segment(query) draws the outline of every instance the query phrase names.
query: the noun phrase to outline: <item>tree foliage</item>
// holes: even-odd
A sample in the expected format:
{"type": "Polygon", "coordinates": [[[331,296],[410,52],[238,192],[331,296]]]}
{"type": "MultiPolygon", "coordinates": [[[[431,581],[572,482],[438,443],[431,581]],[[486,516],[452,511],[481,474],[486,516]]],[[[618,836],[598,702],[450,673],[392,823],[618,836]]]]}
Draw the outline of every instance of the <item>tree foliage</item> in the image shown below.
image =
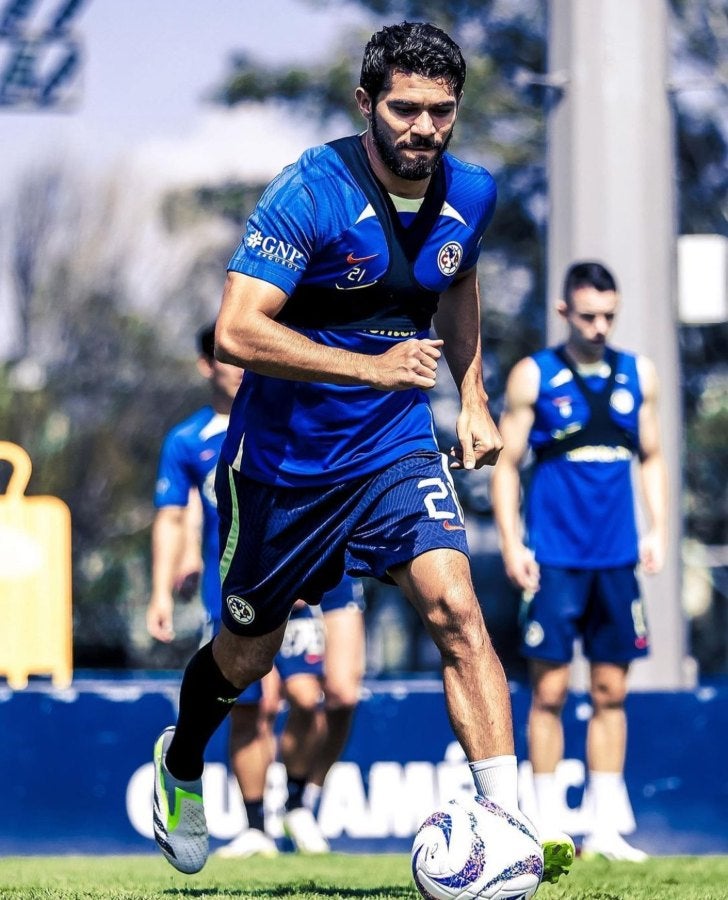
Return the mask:
{"type": "MultiPolygon", "coordinates": [[[[51,164],[16,186],[12,207],[0,211],[17,305],[16,357],[0,369],[0,434],[28,449],[35,466],[29,492],[61,496],[73,513],[75,644],[79,664],[150,664],[152,653],[138,632],[149,589],[149,526],[157,454],[164,431],[204,400],[205,393],[193,369],[193,333],[214,313],[220,291],[220,273],[263,186],[242,182],[200,186],[164,197],[151,225],[122,210],[120,201],[131,192],[117,183],[94,185],[51,164]]],[[[516,360],[543,343],[547,201],[545,129],[550,96],[532,80],[547,70],[547,5],[534,0],[363,0],[358,4],[373,26],[347,32],[326,63],[309,67],[264,66],[250,56],[237,55],[213,96],[220,105],[274,101],[291,116],[362,127],[353,99],[363,43],[381,21],[432,20],[451,32],[468,59],[468,79],[453,150],[493,171],[499,187],[499,204],[481,259],[485,300],[484,351],[487,384],[497,414],[505,376],[516,360]]],[[[723,0],[672,0],[672,84],[678,162],[680,231],[728,234],[727,110],[725,87],[728,48],[723,0]]],[[[725,325],[681,331],[685,390],[687,522],[690,533],[707,542],[728,543],[725,445],[728,336],[725,325]]],[[[488,510],[487,480],[462,480],[462,493],[471,510],[488,510]]],[[[434,401],[447,407],[439,422],[452,420],[453,393],[445,384],[434,401]]],[[[334,0],[308,0],[336,12],[334,0]]],[[[444,446],[455,436],[442,432],[444,446]]]]}
{"type": "Polygon", "coordinates": [[[215,261],[215,292],[204,297],[219,297],[221,261],[204,246],[205,257],[188,272],[183,268],[156,299],[155,310],[135,310],[134,288],[126,276],[130,260],[139,255],[130,236],[143,229],[134,219],[127,232],[114,185],[91,187],[67,171],[54,167],[34,172],[18,186],[14,207],[5,213],[11,224],[13,272],[18,284],[22,340],[17,344],[16,358],[0,367],[0,435],[28,450],[34,467],[28,494],[58,496],[71,508],[73,533],[74,628],[76,664],[122,665],[137,661],[131,633],[135,619],[148,598],[151,503],[159,446],[166,429],[208,398],[194,370],[194,332],[212,314],[208,301],[203,315],[199,299],[187,305],[187,294],[215,261]],[[170,306],[182,332],[168,326],[170,306]]]}

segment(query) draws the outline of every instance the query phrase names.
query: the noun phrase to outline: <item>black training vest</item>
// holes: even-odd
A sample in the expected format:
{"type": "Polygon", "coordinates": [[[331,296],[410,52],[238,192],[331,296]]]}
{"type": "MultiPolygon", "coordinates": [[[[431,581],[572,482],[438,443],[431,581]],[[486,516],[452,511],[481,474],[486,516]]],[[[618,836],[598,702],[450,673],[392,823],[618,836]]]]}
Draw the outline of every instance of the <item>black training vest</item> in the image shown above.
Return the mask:
{"type": "Polygon", "coordinates": [[[553,441],[536,449],[535,454],[538,462],[562,456],[570,451],[583,446],[597,446],[624,447],[634,453],[639,449],[633,435],[614,421],[610,412],[610,402],[618,372],[618,354],[614,349],[606,347],[604,359],[610,367],[610,374],[604,387],[598,391],[592,391],[570,360],[563,347],[558,347],[553,351],[570,371],[579,390],[589,406],[590,414],[588,422],[579,430],[568,435],[562,439],[553,441]]]}
{"type": "Polygon", "coordinates": [[[328,144],[342,159],[371,205],[383,230],[389,253],[389,265],[385,276],[375,284],[349,291],[323,286],[299,285],[290,296],[276,318],[281,323],[296,327],[329,330],[385,329],[390,330],[428,330],[437,308],[440,293],[425,289],[416,281],[413,270],[414,263],[437,219],[445,200],[447,187],[444,166],[438,165],[432,177],[422,204],[411,224],[405,229],[385,188],[376,178],[369,165],[367,155],[359,136],[349,136],[328,144]]]}

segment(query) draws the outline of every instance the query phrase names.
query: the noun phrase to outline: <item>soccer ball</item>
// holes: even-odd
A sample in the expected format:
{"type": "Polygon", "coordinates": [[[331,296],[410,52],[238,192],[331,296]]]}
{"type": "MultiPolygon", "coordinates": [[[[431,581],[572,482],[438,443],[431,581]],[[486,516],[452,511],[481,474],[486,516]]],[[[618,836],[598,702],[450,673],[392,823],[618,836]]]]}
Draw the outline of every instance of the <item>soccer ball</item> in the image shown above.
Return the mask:
{"type": "Polygon", "coordinates": [[[470,798],[451,800],[433,812],[421,825],[414,838],[412,853],[412,870],[415,883],[424,900],[473,900],[480,897],[489,900],[529,900],[537,890],[543,874],[543,853],[533,828],[525,817],[513,815],[489,799],[474,795],[470,798]]]}

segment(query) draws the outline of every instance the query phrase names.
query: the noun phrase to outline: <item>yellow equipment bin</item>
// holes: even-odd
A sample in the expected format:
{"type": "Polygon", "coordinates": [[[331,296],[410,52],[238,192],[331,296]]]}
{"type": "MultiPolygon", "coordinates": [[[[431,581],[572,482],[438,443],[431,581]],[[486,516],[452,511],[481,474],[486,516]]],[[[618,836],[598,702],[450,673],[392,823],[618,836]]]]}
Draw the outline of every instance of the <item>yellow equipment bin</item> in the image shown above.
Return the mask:
{"type": "Polygon", "coordinates": [[[5,675],[11,689],[27,687],[29,675],[50,675],[54,686],[67,687],[72,680],[71,516],[67,505],[57,497],[25,495],[32,468],[30,457],[24,449],[10,442],[0,441],[0,459],[9,461],[13,469],[5,494],[0,494],[0,676],[5,675]]]}

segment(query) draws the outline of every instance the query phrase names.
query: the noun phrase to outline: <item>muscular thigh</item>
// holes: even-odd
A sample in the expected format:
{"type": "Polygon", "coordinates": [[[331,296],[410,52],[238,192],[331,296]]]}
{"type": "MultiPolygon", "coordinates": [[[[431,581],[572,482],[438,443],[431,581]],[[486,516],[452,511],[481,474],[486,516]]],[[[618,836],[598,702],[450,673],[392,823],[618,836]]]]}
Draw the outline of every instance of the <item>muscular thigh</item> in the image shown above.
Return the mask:
{"type": "Polygon", "coordinates": [[[451,629],[459,630],[470,623],[478,629],[482,627],[483,618],[472,583],[469,560],[462,552],[448,548],[439,548],[425,552],[407,563],[393,569],[392,574],[397,583],[418,612],[430,631],[445,634],[451,629]]]}

